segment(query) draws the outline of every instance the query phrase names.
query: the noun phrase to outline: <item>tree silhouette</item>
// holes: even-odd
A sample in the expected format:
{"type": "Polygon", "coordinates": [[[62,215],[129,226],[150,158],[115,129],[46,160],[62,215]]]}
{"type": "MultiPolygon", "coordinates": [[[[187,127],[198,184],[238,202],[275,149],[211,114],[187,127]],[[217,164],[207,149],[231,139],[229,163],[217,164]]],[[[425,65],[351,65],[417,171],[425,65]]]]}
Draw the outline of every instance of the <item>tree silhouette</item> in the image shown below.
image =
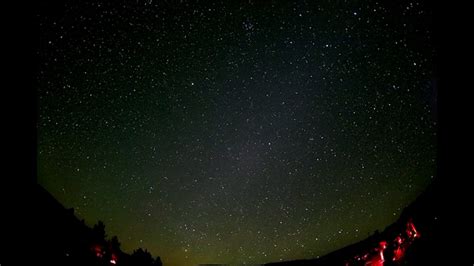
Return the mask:
{"type": "Polygon", "coordinates": [[[105,229],[105,224],[101,221],[99,220],[97,224],[93,226],[93,231],[94,237],[95,237],[99,240],[105,240],[106,236],[105,229]]]}
{"type": "Polygon", "coordinates": [[[137,266],[149,266],[153,264],[154,262],[152,256],[146,249],[144,250],[141,248],[139,248],[132,253],[131,257],[133,261],[133,264],[137,266]]]}
{"type": "Polygon", "coordinates": [[[160,257],[154,259],[148,251],[141,248],[137,250],[131,255],[124,252],[120,249],[121,244],[117,236],[106,239],[105,223],[99,220],[92,228],[86,225],[85,221],[76,217],[73,210],[64,208],[57,200],[42,187],[36,186],[36,202],[41,210],[41,214],[44,218],[38,220],[34,225],[34,229],[38,235],[37,240],[33,242],[33,254],[36,261],[41,265],[66,265],[77,266],[81,265],[100,266],[110,266],[114,264],[125,266],[162,266],[160,257]]]}
{"type": "Polygon", "coordinates": [[[162,266],[163,265],[160,257],[158,255],[156,259],[157,260],[155,260],[153,265],[156,266],[162,266]]]}
{"type": "Polygon", "coordinates": [[[121,243],[119,241],[117,236],[113,236],[111,240],[110,241],[110,245],[112,250],[115,251],[119,251],[120,249],[120,247],[121,243]]]}

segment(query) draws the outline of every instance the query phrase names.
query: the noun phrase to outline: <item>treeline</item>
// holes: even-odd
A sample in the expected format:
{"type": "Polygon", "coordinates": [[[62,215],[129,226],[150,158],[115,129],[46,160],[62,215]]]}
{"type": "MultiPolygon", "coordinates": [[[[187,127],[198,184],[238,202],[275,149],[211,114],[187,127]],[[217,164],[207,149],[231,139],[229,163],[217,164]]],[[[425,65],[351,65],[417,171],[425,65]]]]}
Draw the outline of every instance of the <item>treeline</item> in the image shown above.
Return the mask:
{"type": "MultiPolygon", "coordinates": [[[[32,220],[35,236],[30,244],[33,256],[25,254],[25,258],[17,258],[26,260],[32,264],[47,265],[84,265],[103,266],[107,265],[140,266],[154,266],[163,265],[159,256],[155,258],[145,249],[139,248],[128,254],[121,250],[121,244],[116,236],[109,238],[107,237],[104,223],[100,221],[91,228],[85,224],[84,220],[79,220],[74,214],[74,209],[66,209],[44,189],[38,185],[34,204],[36,208],[34,214],[36,217],[32,220]]],[[[24,252],[30,252],[28,249],[24,252]]]]}

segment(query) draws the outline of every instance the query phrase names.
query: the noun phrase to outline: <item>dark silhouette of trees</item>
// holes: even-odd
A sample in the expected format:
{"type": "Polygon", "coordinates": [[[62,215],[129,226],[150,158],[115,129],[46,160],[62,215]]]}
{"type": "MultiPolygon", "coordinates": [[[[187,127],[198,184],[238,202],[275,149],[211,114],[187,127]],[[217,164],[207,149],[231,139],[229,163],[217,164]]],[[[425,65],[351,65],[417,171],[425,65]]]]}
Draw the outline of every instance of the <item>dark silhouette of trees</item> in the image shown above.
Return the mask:
{"type": "Polygon", "coordinates": [[[38,185],[36,191],[35,210],[41,210],[41,213],[36,213],[37,220],[34,226],[36,236],[32,242],[33,250],[32,254],[35,259],[35,264],[44,265],[54,265],[77,266],[81,265],[102,266],[162,266],[160,257],[153,259],[152,255],[145,249],[140,248],[134,251],[132,255],[127,254],[121,250],[121,243],[116,235],[107,240],[106,227],[102,221],[98,221],[92,228],[86,225],[84,220],[79,220],[74,214],[74,209],[66,209],[44,189],[38,185]]]}
{"type": "Polygon", "coordinates": [[[94,225],[92,231],[93,229],[94,236],[98,237],[96,238],[98,239],[102,239],[103,241],[106,237],[105,228],[105,224],[101,221],[99,220],[97,224],[94,225]]]}
{"type": "Polygon", "coordinates": [[[156,266],[162,266],[163,265],[160,257],[158,255],[157,258],[155,260],[153,265],[156,266]]]}
{"type": "Polygon", "coordinates": [[[133,261],[135,262],[137,266],[153,265],[154,261],[152,256],[151,255],[146,249],[144,251],[141,247],[133,252],[131,256],[133,261]]]}
{"type": "Polygon", "coordinates": [[[113,236],[111,240],[110,239],[110,243],[111,249],[116,251],[120,250],[120,246],[121,244],[118,239],[117,236],[113,236]]]}

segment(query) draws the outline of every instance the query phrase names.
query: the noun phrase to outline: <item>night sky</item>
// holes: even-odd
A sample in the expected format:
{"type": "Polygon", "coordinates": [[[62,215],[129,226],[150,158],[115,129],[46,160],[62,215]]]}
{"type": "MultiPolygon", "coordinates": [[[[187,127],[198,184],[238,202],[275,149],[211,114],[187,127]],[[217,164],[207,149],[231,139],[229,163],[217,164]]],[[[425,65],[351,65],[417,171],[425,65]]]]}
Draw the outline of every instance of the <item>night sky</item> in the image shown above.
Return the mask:
{"type": "Polygon", "coordinates": [[[38,182],[89,225],[104,221],[108,236],[118,235],[125,252],[141,247],[162,258],[165,265],[189,265],[201,263],[262,263],[316,257],[365,238],[376,230],[381,230],[397,219],[403,209],[418,196],[434,177],[436,164],[436,79],[433,60],[436,53],[432,38],[432,9],[423,2],[369,1],[195,1],[88,1],[70,0],[59,6],[58,12],[46,12],[47,6],[36,13],[39,31],[37,54],[40,61],[36,77],[38,101],[38,182]]]}

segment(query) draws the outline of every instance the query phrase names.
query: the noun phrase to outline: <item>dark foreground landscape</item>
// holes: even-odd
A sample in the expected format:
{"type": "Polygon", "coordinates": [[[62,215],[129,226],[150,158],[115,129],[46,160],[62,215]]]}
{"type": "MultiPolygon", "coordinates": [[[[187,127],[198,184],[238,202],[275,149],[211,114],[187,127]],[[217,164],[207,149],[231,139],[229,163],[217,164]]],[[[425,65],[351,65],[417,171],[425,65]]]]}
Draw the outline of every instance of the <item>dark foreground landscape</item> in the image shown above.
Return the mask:
{"type": "Polygon", "coordinates": [[[399,219],[380,233],[376,231],[373,235],[362,241],[348,246],[316,259],[291,261],[278,263],[271,263],[266,265],[282,266],[287,265],[356,265],[377,266],[400,265],[439,265],[439,259],[442,255],[442,241],[440,240],[441,232],[440,205],[439,182],[435,181],[411,204],[403,211],[399,219]]]}
{"type": "MultiPolygon", "coordinates": [[[[439,185],[435,180],[414,202],[403,211],[399,219],[382,232],[376,232],[367,239],[328,254],[319,258],[266,264],[278,266],[289,265],[428,265],[435,264],[441,244],[438,240],[440,235],[439,199],[438,195],[439,185]]],[[[116,237],[107,237],[104,224],[99,221],[92,229],[75,216],[73,209],[66,209],[43,188],[39,184],[36,188],[36,208],[41,209],[42,216],[38,218],[36,231],[39,244],[34,248],[37,252],[36,261],[50,265],[149,265],[162,265],[160,257],[153,257],[146,249],[138,248],[131,254],[127,254],[120,249],[120,240],[116,237]]]]}
{"type": "Polygon", "coordinates": [[[37,184],[36,191],[36,199],[35,203],[37,210],[41,210],[41,217],[37,217],[36,230],[38,243],[35,249],[37,253],[35,261],[42,263],[36,265],[112,265],[155,266],[162,265],[160,257],[154,258],[146,249],[138,248],[131,254],[127,254],[120,249],[120,243],[118,238],[114,236],[107,238],[104,222],[99,221],[93,228],[88,227],[83,220],[79,220],[75,215],[73,209],[66,209],[48,192],[37,184]]]}

